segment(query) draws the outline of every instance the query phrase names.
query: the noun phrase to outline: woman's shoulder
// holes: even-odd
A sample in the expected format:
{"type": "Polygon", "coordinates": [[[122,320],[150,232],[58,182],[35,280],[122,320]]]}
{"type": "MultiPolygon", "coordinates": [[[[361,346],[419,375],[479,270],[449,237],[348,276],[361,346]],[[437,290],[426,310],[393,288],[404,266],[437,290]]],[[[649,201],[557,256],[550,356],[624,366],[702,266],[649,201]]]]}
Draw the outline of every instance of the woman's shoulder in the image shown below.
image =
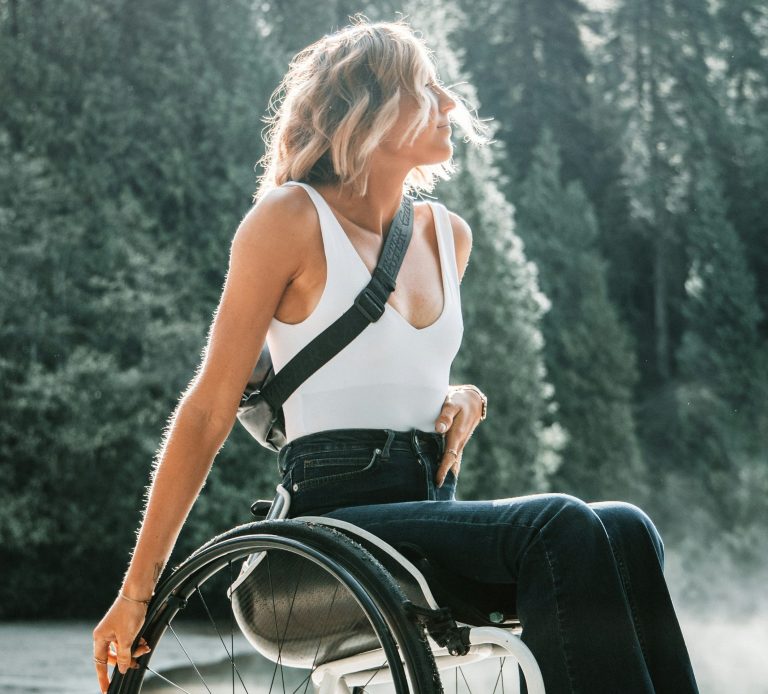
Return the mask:
{"type": "MultiPolygon", "coordinates": [[[[443,207],[446,211],[451,225],[460,281],[462,278],[468,262],[472,246],[472,231],[470,226],[462,216],[451,210],[442,202],[436,200],[430,202],[443,207]]],[[[429,203],[425,200],[424,205],[429,203]]]]}
{"type": "Polygon", "coordinates": [[[300,186],[278,186],[266,192],[248,211],[241,222],[238,232],[256,242],[265,236],[280,236],[285,241],[292,244],[309,239],[316,235],[316,229],[319,225],[314,204],[300,186]]]}
{"type": "Polygon", "coordinates": [[[296,214],[308,216],[313,212],[314,206],[306,191],[299,185],[284,185],[273,188],[264,193],[261,197],[250,209],[248,214],[258,214],[265,216],[287,217],[296,214]]]}
{"type": "Polygon", "coordinates": [[[290,264],[290,282],[294,281],[304,270],[308,260],[318,245],[320,236],[320,224],[314,205],[300,186],[284,186],[274,188],[268,191],[250,208],[241,221],[232,240],[232,252],[251,254],[255,253],[272,258],[274,262],[290,264]]]}
{"type": "Polygon", "coordinates": [[[446,210],[454,233],[454,238],[468,240],[471,245],[472,232],[471,228],[464,218],[457,213],[451,210],[442,202],[438,200],[425,200],[416,202],[416,206],[421,206],[426,208],[427,204],[436,205],[442,207],[446,210]]]}

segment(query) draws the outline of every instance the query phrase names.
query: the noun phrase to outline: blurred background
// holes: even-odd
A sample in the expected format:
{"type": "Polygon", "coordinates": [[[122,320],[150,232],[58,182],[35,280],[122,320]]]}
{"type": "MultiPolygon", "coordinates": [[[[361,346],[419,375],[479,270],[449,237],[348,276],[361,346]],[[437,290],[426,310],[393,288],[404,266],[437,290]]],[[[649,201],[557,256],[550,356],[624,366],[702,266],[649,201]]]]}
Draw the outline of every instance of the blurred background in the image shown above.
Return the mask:
{"type": "MultiPolygon", "coordinates": [[[[654,519],[666,543],[666,574],[703,692],[768,692],[766,596],[768,529],[768,4],[763,0],[426,0],[415,2],[204,0],[0,0],[0,566],[0,650],[18,654],[0,663],[0,691],[86,691],[60,674],[79,668],[92,691],[90,632],[114,598],[132,551],[152,461],[177,400],[193,376],[223,284],[233,233],[252,203],[269,99],[295,53],[362,11],[372,21],[407,17],[434,51],[441,79],[468,100],[492,129],[494,143],[478,150],[454,128],[456,175],[432,194],[470,222],[475,239],[462,288],[465,334],[450,382],[478,384],[489,396],[489,415],[466,447],[458,497],[471,500],[559,490],[591,500],[620,499],[640,505],[654,519]],[[32,676],[21,664],[38,650],[44,637],[49,661],[32,676]]],[[[212,535],[250,519],[251,500],[272,497],[278,479],[275,459],[237,424],[220,453],[167,566],[172,567],[212,535]]]]}

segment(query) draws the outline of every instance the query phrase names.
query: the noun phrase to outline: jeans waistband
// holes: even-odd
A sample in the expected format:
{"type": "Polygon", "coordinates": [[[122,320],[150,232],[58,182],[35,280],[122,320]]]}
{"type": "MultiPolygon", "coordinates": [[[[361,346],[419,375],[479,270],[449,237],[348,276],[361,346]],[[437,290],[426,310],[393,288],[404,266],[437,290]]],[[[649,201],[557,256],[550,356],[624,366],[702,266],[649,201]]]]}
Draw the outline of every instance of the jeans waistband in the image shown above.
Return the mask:
{"type": "Polygon", "coordinates": [[[291,452],[296,453],[306,446],[358,444],[384,447],[388,448],[395,444],[407,444],[417,452],[422,448],[428,449],[435,446],[441,456],[445,447],[444,439],[445,435],[432,431],[424,431],[416,428],[405,431],[371,428],[348,428],[325,430],[301,436],[293,439],[281,448],[278,457],[279,466],[291,452]]]}

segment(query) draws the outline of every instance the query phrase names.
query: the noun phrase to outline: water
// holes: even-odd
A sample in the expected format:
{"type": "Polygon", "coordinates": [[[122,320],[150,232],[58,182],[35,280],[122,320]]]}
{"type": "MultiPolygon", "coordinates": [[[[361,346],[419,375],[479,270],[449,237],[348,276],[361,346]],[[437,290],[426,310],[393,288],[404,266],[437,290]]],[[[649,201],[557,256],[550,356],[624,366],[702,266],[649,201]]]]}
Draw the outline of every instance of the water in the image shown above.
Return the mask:
{"type": "MultiPolygon", "coordinates": [[[[60,693],[73,694],[95,694],[99,692],[92,660],[92,631],[96,622],[42,622],[0,623],[0,694],[60,693]]],[[[696,614],[679,609],[678,613],[702,694],[719,694],[723,692],[738,692],[742,694],[768,694],[768,615],[756,613],[746,618],[733,619],[725,607],[696,614]]],[[[225,684],[231,676],[228,665],[211,662],[211,653],[221,653],[221,645],[216,637],[197,634],[189,628],[180,635],[195,662],[206,668],[207,673],[225,684]]],[[[181,649],[164,648],[159,650],[152,660],[153,667],[165,671],[185,666],[189,663],[181,649]]],[[[250,667],[260,667],[255,659],[244,658],[252,649],[242,636],[235,639],[235,652],[238,665],[245,671],[250,667]]],[[[179,691],[161,687],[159,682],[146,692],[179,691]]]]}
{"type": "MultiPolygon", "coordinates": [[[[0,694],[23,694],[57,692],[69,694],[99,694],[92,649],[92,632],[97,622],[27,622],[0,623],[0,694]]],[[[199,634],[189,627],[179,629],[184,645],[195,663],[203,666],[219,660],[222,645],[207,633],[199,634]]],[[[152,668],[164,671],[187,666],[189,662],[181,648],[161,648],[152,659],[152,668]]],[[[241,635],[235,638],[235,656],[252,652],[252,648],[241,635]]],[[[173,638],[167,633],[163,640],[173,638]]]]}

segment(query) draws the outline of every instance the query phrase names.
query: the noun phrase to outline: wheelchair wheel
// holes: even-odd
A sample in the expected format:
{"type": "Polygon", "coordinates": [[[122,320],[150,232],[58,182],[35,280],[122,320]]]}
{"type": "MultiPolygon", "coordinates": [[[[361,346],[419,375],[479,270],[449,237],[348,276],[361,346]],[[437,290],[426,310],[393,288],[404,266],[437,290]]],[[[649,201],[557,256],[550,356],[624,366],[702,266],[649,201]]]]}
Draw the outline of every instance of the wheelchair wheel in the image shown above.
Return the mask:
{"type": "Polygon", "coordinates": [[[403,591],[368,551],[341,532],[303,521],[279,520],[249,523],[217,536],[194,552],[159,585],[135,643],[143,636],[153,650],[138,659],[139,669],[129,669],[124,676],[114,667],[109,694],[173,692],[279,692],[332,694],[394,692],[398,694],[443,692],[425,630],[405,612],[403,591]]]}

